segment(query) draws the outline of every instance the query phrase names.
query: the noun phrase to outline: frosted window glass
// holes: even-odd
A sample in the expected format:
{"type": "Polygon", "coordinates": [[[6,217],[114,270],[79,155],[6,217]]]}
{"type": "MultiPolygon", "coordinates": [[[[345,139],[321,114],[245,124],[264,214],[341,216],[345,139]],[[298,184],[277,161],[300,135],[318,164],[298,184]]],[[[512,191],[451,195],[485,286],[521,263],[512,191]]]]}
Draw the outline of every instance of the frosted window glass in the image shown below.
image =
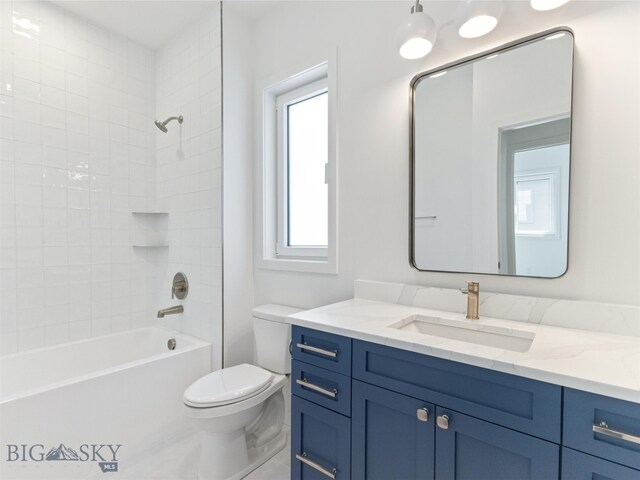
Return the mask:
{"type": "Polygon", "coordinates": [[[556,191],[557,175],[555,171],[549,171],[545,168],[540,168],[536,171],[533,167],[537,165],[536,159],[543,158],[553,158],[560,155],[568,145],[556,145],[517,152],[514,156],[514,167],[516,171],[514,175],[515,186],[515,235],[553,235],[557,234],[558,210],[558,192],[556,191]]]}
{"type": "Polygon", "coordinates": [[[553,211],[554,209],[550,177],[532,180],[516,181],[517,189],[517,217],[516,234],[534,234],[543,235],[555,233],[553,217],[553,211]]]}
{"type": "Polygon", "coordinates": [[[288,211],[288,246],[328,246],[328,188],[325,178],[325,168],[328,158],[328,96],[326,92],[288,106],[287,116],[288,120],[288,163],[287,167],[288,189],[287,207],[288,211]]]}

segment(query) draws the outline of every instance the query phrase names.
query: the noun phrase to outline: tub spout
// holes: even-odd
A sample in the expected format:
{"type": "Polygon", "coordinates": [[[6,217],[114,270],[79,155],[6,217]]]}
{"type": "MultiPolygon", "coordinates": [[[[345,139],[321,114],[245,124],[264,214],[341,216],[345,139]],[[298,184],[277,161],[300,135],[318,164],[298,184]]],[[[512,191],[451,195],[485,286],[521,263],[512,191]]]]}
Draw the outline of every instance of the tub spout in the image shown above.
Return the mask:
{"type": "Polygon", "coordinates": [[[166,314],[167,315],[171,315],[183,313],[184,309],[182,305],[177,305],[168,308],[162,309],[158,311],[157,316],[159,318],[164,318],[166,314]]]}

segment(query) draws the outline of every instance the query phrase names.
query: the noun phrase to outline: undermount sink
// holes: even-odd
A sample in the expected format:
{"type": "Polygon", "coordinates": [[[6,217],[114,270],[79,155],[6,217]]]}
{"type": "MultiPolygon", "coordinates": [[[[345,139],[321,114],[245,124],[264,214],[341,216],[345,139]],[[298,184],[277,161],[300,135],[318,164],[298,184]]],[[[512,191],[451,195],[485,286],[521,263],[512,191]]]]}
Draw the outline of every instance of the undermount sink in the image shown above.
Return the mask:
{"type": "Polygon", "coordinates": [[[526,331],[478,324],[462,320],[456,320],[420,315],[413,315],[389,326],[389,328],[429,335],[454,340],[487,346],[519,352],[527,352],[530,348],[536,333],[526,331]]]}

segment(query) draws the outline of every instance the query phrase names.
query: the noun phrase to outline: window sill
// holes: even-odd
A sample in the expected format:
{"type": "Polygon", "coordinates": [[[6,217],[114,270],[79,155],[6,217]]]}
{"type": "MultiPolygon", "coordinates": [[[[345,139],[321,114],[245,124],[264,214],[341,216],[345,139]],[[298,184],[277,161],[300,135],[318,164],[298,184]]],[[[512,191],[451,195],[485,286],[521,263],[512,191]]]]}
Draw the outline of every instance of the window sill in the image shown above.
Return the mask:
{"type": "Polygon", "coordinates": [[[338,274],[336,262],[325,259],[320,260],[294,259],[262,258],[259,262],[259,268],[269,270],[309,273],[314,273],[332,275],[338,274]]]}

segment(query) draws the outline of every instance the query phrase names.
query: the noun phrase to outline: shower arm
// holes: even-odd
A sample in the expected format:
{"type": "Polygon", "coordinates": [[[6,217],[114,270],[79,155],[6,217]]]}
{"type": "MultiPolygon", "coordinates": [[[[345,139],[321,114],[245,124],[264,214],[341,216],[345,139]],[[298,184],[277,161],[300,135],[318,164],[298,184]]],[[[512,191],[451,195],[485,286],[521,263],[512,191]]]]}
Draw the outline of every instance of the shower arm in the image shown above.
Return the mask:
{"type": "Polygon", "coordinates": [[[169,123],[170,121],[174,120],[178,120],[178,123],[182,124],[183,122],[183,116],[181,115],[179,116],[174,116],[170,117],[163,122],[161,122],[165,125],[169,123]]]}

